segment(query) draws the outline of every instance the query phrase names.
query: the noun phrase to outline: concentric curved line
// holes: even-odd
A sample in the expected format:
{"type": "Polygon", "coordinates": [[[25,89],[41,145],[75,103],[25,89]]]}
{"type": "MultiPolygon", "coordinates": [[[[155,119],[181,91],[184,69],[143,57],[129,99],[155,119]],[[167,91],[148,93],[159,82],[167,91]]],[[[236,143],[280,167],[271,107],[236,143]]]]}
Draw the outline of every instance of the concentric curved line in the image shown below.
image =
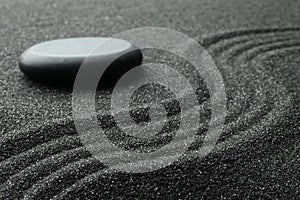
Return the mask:
{"type": "Polygon", "coordinates": [[[4,197],[8,192],[13,193],[8,197],[11,199],[18,198],[18,191],[23,191],[31,187],[31,185],[38,181],[44,177],[52,173],[71,162],[89,157],[91,156],[88,151],[84,147],[80,147],[76,149],[72,149],[42,160],[34,164],[15,174],[8,179],[5,183],[1,185],[0,193],[0,197],[4,197]]]}
{"type": "Polygon", "coordinates": [[[55,140],[42,144],[22,153],[9,158],[9,159],[5,160],[0,163],[0,175],[1,179],[0,183],[2,183],[7,177],[11,176],[15,173],[27,167],[27,166],[34,165],[36,161],[38,161],[60,153],[64,151],[69,151],[67,150],[72,149],[81,146],[81,144],[79,138],[75,136],[63,136],[63,137],[56,140],[55,140]]]}
{"type": "Polygon", "coordinates": [[[70,180],[63,181],[61,180],[68,179],[68,177],[76,176],[77,179],[79,179],[90,173],[97,171],[105,169],[105,165],[104,167],[97,159],[93,158],[86,158],[69,164],[69,165],[65,166],[58,170],[36,183],[24,193],[24,198],[26,199],[30,199],[36,197],[43,198],[49,198],[59,192],[74,181],[70,180]]]}

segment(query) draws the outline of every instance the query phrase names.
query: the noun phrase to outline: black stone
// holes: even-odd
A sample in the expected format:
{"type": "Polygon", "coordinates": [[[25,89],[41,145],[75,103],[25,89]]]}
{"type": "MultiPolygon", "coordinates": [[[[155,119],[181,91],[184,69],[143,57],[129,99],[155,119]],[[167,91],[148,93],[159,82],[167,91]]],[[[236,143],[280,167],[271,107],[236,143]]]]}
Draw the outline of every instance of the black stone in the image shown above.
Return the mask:
{"type": "MultiPolygon", "coordinates": [[[[70,39],[63,39],[50,41],[38,44],[27,49],[19,58],[19,66],[21,71],[27,76],[34,80],[46,83],[72,86],[80,67],[85,58],[90,55],[91,51],[107,38],[72,38],[70,39]]],[[[141,64],[143,58],[140,50],[135,48],[132,44],[124,40],[116,39],[112,39],[108,40],[113,44],[107,48],[100,48],[101,52],[97,51],[97,60],[105,59],[113,54],[120,55],[107,69],[100,80],[107,86],[112,85],[126,72],[132,68],[141,64]]],[[[100,61],[99,67],[101,67],[101,63],[100,61]]]]}

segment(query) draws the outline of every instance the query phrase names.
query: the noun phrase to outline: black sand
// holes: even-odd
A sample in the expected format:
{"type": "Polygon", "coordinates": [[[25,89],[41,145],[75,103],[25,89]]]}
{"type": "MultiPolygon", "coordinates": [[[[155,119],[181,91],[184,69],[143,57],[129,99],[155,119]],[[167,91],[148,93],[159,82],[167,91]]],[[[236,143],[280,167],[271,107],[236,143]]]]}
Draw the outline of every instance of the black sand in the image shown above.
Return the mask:
{"type": "MultiPolygon", "coordinates": [[[[63,1],[27,1],[3,1],[0,6],[0,66],[3,71],[0,82],[1,92],[0,103],[1,107],[0,164],[0,199],[28,198],[33,199],[69,199],[80,198],[113,199],[117,198],[132,199],[196,199],[243,199],[298,199],[300,194],[300,151],[299,147],[300,135],[300,82],[299,59],[300,51],[300,2],[291,0],[217,1],[139,1],[63,1]],[[208,156],[203,159],[196,159],[191,152],[198,147],[200,142],[193,145],[182,160],[161,170],[144,174],[129,174],[106,171],[104,165],[93,158],[82,145],[75,130],[71,115],[71,90],[47,86],[28,80],[17,68],[17,58],[26,48],[37,43],[51,39],[90,36],[107,36],[129,29],[143,26],[158,26],[180,31],[194,38],[207,48],[216,61],[225,81],[228,100],[227,104],[228,112],[223,134],[216,149],[208,156]]],[[[103,125],[109,129],[112,140],[117,133],[110,122],[110,118],[99,109],[99,118],[103,125]]],[[[184,68],[173,58],[159,54],[165,63],[170,63],[187,75],[193,71],[188,66],[184,68]]],[[[108,91],[99,91],[102,95],[98,100],[99,106],[108,102],[108,91]]],[[[205,87],[199,78],[197,88],[205,91],[205,87]]],[[[148,52],[145,61],[150,61],[155,53],[148,52]]],[[[201,100],[205,101],[210,97],[204,92],[201,100]]],[[[135,147],[133,142],[129,140],[128,144],[135,147]]],[[[205,122],[210,119],[206,116],[205,122]]]]}

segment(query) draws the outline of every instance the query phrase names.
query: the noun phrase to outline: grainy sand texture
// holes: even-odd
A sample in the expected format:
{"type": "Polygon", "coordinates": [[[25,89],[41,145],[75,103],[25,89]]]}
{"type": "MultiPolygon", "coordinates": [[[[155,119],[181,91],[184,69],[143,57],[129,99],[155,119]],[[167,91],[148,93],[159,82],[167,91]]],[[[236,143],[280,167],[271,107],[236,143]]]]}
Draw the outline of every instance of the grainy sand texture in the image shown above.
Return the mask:
{"type": "MultiPolygon", "coordinates": [[[[158,1],[124,0],[120,1],[112,0],[90,1],[78,0],[54,1],[13,0],[0,2],[0,66],[2,70],[0,80],[0,199],[179,199],[297,199],[300,195],[300,55],[300,1],[290,0],[215,0],[170,0],[158,1]],[[164,168],[151,172],[139,174],[115,172],[93,157],[80,141],[72,116],[72,90],[68,88],[53,87],[29,80],[18,69],[17,60],[21,53],[30,46],[40,42],[58,38],[110,36],[119,32],[145,26],[168,28],[179,31],[197,40],[210,54],[215,61],[224,80],[227,98],[227,114],[222,134],[214,150],[205,158],[198,158],[194,153],[201,145],[210,117],[210,97],[202,78],[198,76],[192,77],[193,85],[198,94],[198,100],[202,107],[202,125],[198,132],[199,136],[180,160],[164,168]]],[[[110,103],[110,89],[104,89],[97,92],[97,111],[99,122],[111,140],[122,144],[122,148],[137,150],[154,150],[169,142],[171,135],[179,128],[180,112],[177,101],[168,101],[170,112],[163,133],[155,139],[150,141],[137,139],[122,133],[115,124],[112,115],[103,108],[110,103]]],[[[144,50],[144,62],[159,61],[172,66],[186,76],[194,74],[193,68],[179,58],[164,52],[144,50]]],[[[132,105],[133,114],[137,114],[136,121],[146,121],[148,109],[142,109],[137,105],[132,105]]],[[[158,95],[167,101],[168,97],[163,89],[158,91],[158,95]]],[[[159,125],[166,123],[161,119],[157,119],[154,124],[159,125]]],[[[144,87],[140,92],[149,93],[151,89],[144,87]]],[[[188,112],[193,112],[192,106],[188,112]]]]}

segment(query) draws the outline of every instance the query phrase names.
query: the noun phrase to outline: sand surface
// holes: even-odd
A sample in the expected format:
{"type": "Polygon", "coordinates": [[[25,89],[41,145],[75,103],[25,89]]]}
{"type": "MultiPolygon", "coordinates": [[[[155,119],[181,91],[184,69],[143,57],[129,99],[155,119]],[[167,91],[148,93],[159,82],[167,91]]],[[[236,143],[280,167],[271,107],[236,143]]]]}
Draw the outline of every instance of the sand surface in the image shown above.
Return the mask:
{"type": "MultiPolygon", "coordinates": [[[[82,0],[70,1],[12,1],[1,1],[0,10],[0,66],[2,70],[0,81],[0,185],[0,199],[16,199],[20,198],[37,199],[71,199],[78,198],[113,199],[117,198],[132,199],[229,199],[233,198],[244,199],[262,198],[267,199],[296,199],[300,194],[300,106],[300,19],[300,2],[293,0],[233,0],[229,1],[191,0],[178,0],[150,1],[132,0],[86,1],[82,0]],[[80,141],[73,122],[71,105],[72,91],[66,88],[51,87],[28,80],[17,68],[17,59],[24,50],[34,44],[52,39],[89,36],[108,36],[125,30],[144,26],[155,26],[173,29],[186,34],[201,43],[214,58],[224,79],[228,99],[227,106],[227,116],[223,132],[214,151],[203,159],[196,158],[192,152],[198,148],[201,141],[196,141],[181,160],[163,169],[143,174],[131,174],[109,171],[104,164],[93,158],[80,141]]],[[[101,90],[97,99],[99,119],[107,129],[109,137],[113,140],[126,140],[125,148],[139,148],[134,139],[122,135],[114,126],[109,115],[102,110],[100,106],[109,104],[109,91],[101,90]]],[[[158,60],[170,65],[187,75],[192,72],[190,67],[181,65],[180,59],[160,53],[150,51],[145,53],[145,62],[158,60]]],[[[207,90],[201,78],[196,79],[196,88],[200,91],[207,90]]],[[[164,144],[164,140],[156,143],[141,143],[151,148],[164,144]]],[[[200,99],[204,105],[209,98],[208,94],[204,92],[200,99]]],[[[203,118],[204,128],[209,120],[209,109],[203,118]]],[[[178,124],[175,119],[168,130],[173,132],[178,124]]],[[[164,123],[158,119],[157,124],[164,123]]],[[[173,116],[179,114],[174,111],[173,116]]]]}

